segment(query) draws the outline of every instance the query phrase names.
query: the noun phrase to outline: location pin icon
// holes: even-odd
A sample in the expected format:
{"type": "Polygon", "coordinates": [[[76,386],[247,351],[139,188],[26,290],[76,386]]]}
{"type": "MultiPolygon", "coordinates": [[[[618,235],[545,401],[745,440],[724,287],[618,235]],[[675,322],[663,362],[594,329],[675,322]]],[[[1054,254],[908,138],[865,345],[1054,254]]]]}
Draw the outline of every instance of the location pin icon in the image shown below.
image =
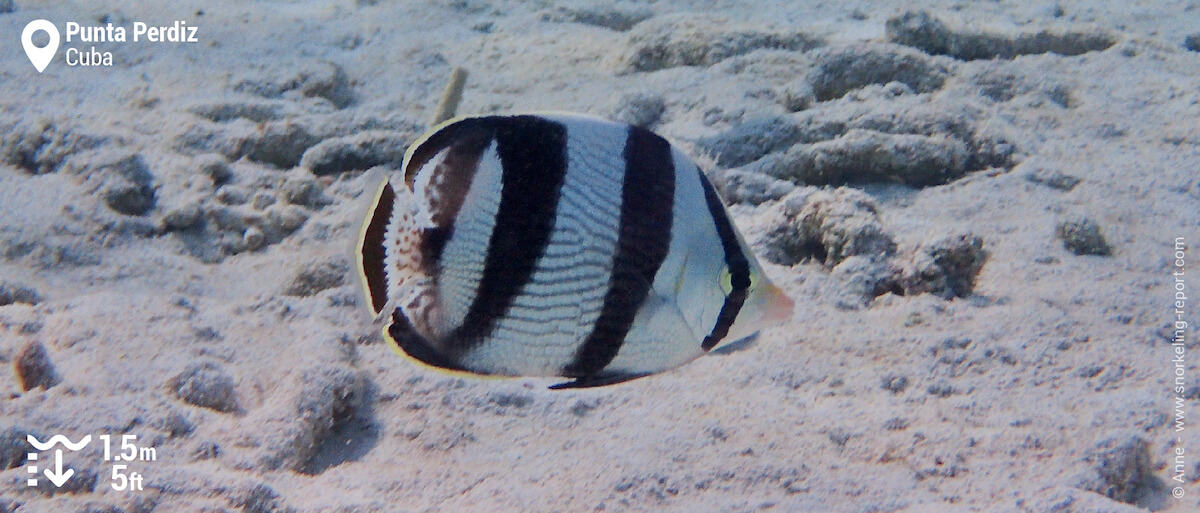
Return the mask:
{"type": "Polygon", "coordinates": [[[39,73],[43,72],[56,54],[60,41],[60,35],[54,24],[44,19],[37,19],[27,24],[22,33],[22,44],[27,55],[39,73]],[[32,37],[38,30],[45,31],[49,36],[49,43],[45,46],[40,48],[34,45],[32,37]]]}

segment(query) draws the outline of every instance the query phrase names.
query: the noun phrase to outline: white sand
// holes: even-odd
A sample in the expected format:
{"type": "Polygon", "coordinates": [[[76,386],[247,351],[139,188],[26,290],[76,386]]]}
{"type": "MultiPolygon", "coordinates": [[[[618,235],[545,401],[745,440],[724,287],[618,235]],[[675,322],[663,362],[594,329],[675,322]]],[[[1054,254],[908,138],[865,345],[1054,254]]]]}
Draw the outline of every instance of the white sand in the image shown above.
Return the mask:
{"type": "MultiPolygon", "coordinates": [[[[24,391],[14,371],[0,371],[0,511],[415,511],[1090,511],[1200,511],[1200,431],[1196,424],[1200,352],[1187,331],[1185,429],[1175,432],[1171,334],[1175,237],[1200,238],[1200,53],[1184,49],[1185,36],[1200,30],[1200,2],[931,2],[915,7],[883,2],[626,2],[613,9],[504,1],[211,1],[201,2],[17,2],[0,26],[0,287],[32,289],[38,297],[0,306],[0,360],[11,370],[30,344],[41,344],[53,368],[48,387],[24,391]],[[646,115],[645,101],[665,107],[655,130],[698,152],[714,137],[747,120],[781,115],[807,126],[833,126],[829,141],[876,117],[921,124],[942,115],[982,139],[1011,145],[1012,155],[942,185],[919,188],[876,183],[862,186],[877,206],[879,226],[899,245],[893,263],[902,267],[940,237],[965,233],[980,237],[988,254],[970,295],[948,300],[933,294],[882,295],[863,306],[851,283],[864,275],[809,260],[790,267],[768,263],[767,272],[797,300],[795,319],[735,351],[709,356],[665,374],[597,390],[549,391],[550,380],[460,380],[411,364],[382,345],[345,273],[365,201],[362,172],[314,177],[309,168],[357,142],[375,162],[385,162],[421,131],[453,66],[470,71],[460,114],[563,109],[609,116],[646,115]],[[869,40],[883,47],[887,18],[922,8],[961,33],[1111,35],[1112,45],[1073,56],[1039,53],[1008,59],[966,61],[901,49],[925,66],[909,86],[853,84],[848,97],[817,102],[795,115],[784,109],[785,91],[802,91],[826,50],[869,40]],[[39,76],[16,41],[30,19],[92,23],[106,15],[115,25],[187,23],[198,28],[198,44],[97,43],[116,63],[110,68],[67,67],[62,54],[39,76]],[[99,441],[65,459],[77,472],[69,491],[26,486],[25,435],[134,435],[158,460],[129,464],[145,478],[143,491],[115,492],[99,441]],[[640,71],[626,59],[639,43],[691,24],[662,43],[690,59],[706,40],[717,46],[692,65],[640,71]],[[1113,249],[1111,256],[1075,255],[1054,235],[1060,219],[1093,219],[1113,249]],[[738,53],[764,32],[817,46],[738,53]],[[1073,175],[1080,183],[1066,191],[1029,180],[1032,173],[1073,175]],[[1173,480],[1176,447],[1185,450],[1183,484],[1173,480]]],[[[776,201],[734,207],[735,221],[756,241],[779,219],[776,201]]],[[[938,128],[913,139],[920,146],[955,140],[953,130],[938,128]]]]}

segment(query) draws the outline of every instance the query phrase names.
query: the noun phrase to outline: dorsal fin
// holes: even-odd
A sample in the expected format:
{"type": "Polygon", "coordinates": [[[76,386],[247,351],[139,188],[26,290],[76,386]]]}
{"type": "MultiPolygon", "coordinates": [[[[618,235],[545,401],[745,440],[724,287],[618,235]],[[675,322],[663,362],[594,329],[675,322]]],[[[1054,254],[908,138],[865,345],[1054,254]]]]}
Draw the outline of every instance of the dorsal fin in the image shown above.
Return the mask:
{"type": "Polygon", "coordinates": [[[415,190],[414,185],[418,173],[438,154],[449,148],[453,148],[455,152],[469,159],[472,155],[476,160],[486,146],[494,137],[493,126],[497,117],[466,117],[449,121],[435,128],[414,142],[409,150],[404,163],[404,182],[410,190],[415,190]]]}

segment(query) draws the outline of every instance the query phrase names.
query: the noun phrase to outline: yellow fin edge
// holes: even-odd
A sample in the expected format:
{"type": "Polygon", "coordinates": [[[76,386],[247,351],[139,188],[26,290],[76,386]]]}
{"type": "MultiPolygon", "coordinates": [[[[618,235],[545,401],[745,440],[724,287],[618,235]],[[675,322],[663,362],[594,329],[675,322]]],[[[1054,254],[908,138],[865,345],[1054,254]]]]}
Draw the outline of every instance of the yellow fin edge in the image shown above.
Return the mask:
{"type": "Polygon", "coordinates": [[[388,332],[392,322],[388,321],[381,330],[381,335],[391,350],[409,362],[423,368],[443,375],[461,378],[466,378],[480,380],[509,380],[518,378],[521,376],[512,376],[476,373],[464,370],[450,369],[429,364],[408,354],[388,332]]]}

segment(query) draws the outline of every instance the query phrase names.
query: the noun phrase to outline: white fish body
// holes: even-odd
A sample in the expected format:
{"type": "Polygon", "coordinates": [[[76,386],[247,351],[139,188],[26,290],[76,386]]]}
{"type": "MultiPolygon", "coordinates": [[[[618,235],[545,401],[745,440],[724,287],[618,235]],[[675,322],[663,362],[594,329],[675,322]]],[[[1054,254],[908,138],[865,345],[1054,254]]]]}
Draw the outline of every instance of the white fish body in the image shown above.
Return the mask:
{"type": "Polygon", "coordinates": [[[436,367],[485,375],[572,377],[576,387],[603,384],[659,372],[687,363],[724,342],[731,342],[790,316],[792,302],[767,280],[752,253],[737,232],[715,192],[693,161],[663,138],[647,130],[578,114],[461,117],[436,127],[410,147],[404,163],[404,183],[382,183],[363,228],[358,249],[359,268],[373,312],[389,319],[385,337],[411,358],[436,367]]]}

